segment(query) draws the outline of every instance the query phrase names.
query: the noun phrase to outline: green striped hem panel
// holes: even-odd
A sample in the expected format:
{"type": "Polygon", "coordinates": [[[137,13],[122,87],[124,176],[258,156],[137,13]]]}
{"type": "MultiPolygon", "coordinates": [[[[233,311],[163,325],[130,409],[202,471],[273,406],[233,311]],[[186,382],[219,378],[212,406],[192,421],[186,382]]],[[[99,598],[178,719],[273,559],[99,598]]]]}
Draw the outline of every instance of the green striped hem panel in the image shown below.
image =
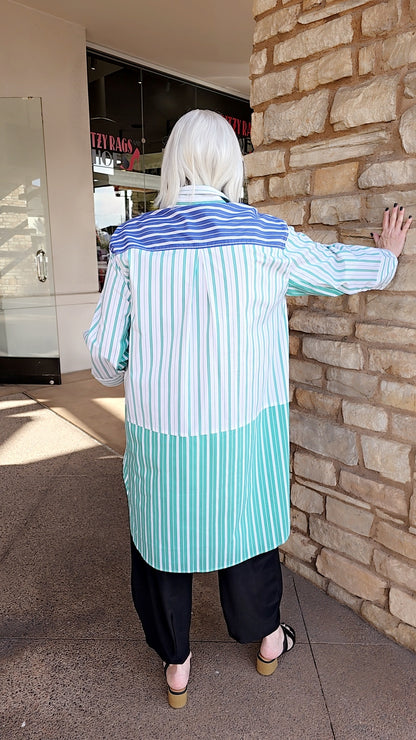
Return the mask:
{"type": "Polygon", "coordinates": [[[255,420],[241,428],[198,436],[177,436],[160,433],[126,422],[127,445],[124,460],[124,475],[128,498],[131,533],[136,546],[146,561],[157,569],[170,572],[206,572],[228,567],[275,548],[288,539],[290,528],[288,403],[263,410],[255,420]]]}

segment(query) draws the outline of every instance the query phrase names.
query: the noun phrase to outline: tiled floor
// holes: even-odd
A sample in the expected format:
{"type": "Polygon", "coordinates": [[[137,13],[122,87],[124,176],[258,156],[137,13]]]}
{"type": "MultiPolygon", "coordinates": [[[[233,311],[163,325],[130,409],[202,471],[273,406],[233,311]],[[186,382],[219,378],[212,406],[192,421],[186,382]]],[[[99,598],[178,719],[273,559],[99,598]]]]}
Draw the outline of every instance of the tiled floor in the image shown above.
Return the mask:
{"type": "Polygon", "coordinates": [[[254,740],[265,738],[284,740],[416,740],[416,656],[390,641],[303,579],[286,571],[282,615],[297,631],[298,643],[294,651],[283,658],[277,672],[270,678],[259,677],[254,668],[256,645],[240,646],[228,637],[220,609],[215,574],[195,576],[192,646],[194,656],[187,708],[177,711],[168,708],[161,665],[146,644],[129,595],[129,546],[127,512],[121,472],[123,441],[123,401],[120,389],[103,389],[85,372],[66,376],[62,387],[0,387],[0,455],[1,459],[0,582],[0,737],[5,740],[143,740],[172,738],[254,740]]]}

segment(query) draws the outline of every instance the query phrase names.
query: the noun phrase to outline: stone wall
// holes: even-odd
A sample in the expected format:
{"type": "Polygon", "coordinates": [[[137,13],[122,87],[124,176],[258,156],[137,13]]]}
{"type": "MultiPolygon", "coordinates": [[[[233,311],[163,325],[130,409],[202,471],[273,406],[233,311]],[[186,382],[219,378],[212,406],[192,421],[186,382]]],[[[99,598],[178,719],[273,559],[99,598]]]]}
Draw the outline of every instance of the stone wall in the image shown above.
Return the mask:
{"type": "MultiPolygon", "coordinates": [[[[291,342],[292,535],[282,548],[285,565],[317,584],[398,642],[416,651],[416,229],[411,231],[394,280],[387,290],[337,298],[289,298],[291,342]]],[[[252,139],[256,151],[246,157],[249,201],[262,211],[278,215],[319,241],[373,245],[370,233],[379,229],[384,209],[397,201],[416,217],[416,0],[279,0],[254,0],[255,32],[251,65],[252,139]]]]}

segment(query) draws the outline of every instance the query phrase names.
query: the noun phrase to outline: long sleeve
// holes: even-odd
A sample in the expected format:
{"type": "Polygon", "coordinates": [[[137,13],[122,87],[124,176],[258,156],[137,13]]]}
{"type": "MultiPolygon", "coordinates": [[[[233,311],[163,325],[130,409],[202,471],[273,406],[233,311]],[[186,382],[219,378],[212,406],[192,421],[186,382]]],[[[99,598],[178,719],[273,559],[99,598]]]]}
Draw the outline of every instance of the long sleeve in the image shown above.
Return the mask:
{"type": "Polygon", "coordinates": [[[392,280],[397,268],[397,259],[393,253],[384,249],[336,243],[329,245],[318,244],[305,235],[290,227],[285,251],[290,262],[290,274],[287,292],[289,296],[310,295],[332,295],[351,294],[367,290],[385,288],[392,280]]]}
{"type": "Polygon", "coordinates": [[[131,300],[129,282],[124,267],[117,256],[111,255],[110,258],[104,287],[94,314],[91,326],[83,335],[91,354],[93,376],[102,384],[108,386],[115,386],[121,384],[124,378],[124,373],[128,363],[131,300]]]}

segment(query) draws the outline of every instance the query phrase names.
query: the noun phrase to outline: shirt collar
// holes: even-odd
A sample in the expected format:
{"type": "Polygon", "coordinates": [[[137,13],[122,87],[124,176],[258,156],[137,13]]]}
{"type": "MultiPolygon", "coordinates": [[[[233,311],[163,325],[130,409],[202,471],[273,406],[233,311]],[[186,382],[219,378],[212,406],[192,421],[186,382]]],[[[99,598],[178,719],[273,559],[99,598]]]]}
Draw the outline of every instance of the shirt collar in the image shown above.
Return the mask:
{"type": "Polygon", "coordinates": [[[216,202],[218,201],[229,202],[229,199],[220,191],[210,186],[202,185],[189,185],[180,188],[178,198],[177,205],[183,205],[191,203],[216,202]]]}

